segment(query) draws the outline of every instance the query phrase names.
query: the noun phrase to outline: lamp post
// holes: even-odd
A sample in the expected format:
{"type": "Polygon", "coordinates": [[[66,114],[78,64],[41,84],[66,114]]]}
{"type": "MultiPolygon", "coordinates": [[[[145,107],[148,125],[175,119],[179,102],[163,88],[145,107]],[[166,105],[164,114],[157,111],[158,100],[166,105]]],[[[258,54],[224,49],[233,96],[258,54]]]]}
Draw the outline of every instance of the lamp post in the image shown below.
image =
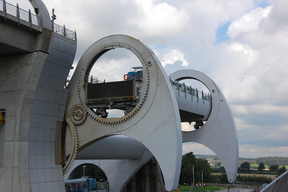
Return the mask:
{"type": "Polygon", "coordinates": [[[192,181],[191,186],[193,192],[194,182],[195,182],[194,175],[194,165],[191,166],[193,166],[192,169],[192,181]]]}
{"type": "Polygon", "coordinates": [[[202,184],[202,187],[204,187],[203,178],[203,171],[201,171],[202,184]]]}
{"type": "Polygon", "coordinates": [[[195,185],[195,179],[194,168],[194,164],[193,166],[193,188],[195,185]]]}
{"type": "Polygon", "coordinates": [[[83,178],[85,175],[85,171],[86,165],[83,165],[83,178]]]}

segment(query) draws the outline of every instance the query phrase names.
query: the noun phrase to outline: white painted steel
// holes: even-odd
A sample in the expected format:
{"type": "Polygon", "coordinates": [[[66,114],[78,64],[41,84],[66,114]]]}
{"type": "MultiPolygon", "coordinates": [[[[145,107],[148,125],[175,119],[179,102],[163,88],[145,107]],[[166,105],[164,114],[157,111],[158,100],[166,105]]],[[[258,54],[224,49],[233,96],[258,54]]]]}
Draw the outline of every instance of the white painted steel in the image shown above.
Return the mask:
{"type": "Polygon", "coordinates": [[[237,132],[233,117],[227,102],[224,96],[219,88],[216,83],[203,73],[193,70],[182,70],[174,73],[170,75],[171,80],[193,79],[197,80],[201,82],[207,87],[211,94],[212,100],[212,108],[211,113],[208,119],[204,125],[200,128],[194,131],[188,132],[183,132],[183,142],[196,142],[204,145],[214,151],[224,165],[226,170],[229,182],[235,181],[238,167],[239,152],[237,132]]]}
{"type": "Polygon", "coordinates": [[[111,160],[101,160],[97,159],[91,160],[76,160],[71,168],[64,177],[64,180],[67,180],[71,174],[74,169],[83,164],[93,164],[97,166],[102,169],[108,179],[109,185],[109,191],[112,192],[119,192],[129,181],[140,169],[143,166],[150,160],[153,156],[150,151],[146,149],[143,154],[142,157],[136,160],[127,159],[111,160]]]}
{"type": "Polygon", "coordinates": [[[77,154],[76,159],[128,159],[135,160],[141,158],[143,155],[145,148],[140,142],[134,139],[122,136],[112,136],[105,138],[90,145],[82,150],[77,154]]]}
{"type": "MultiPolygon", "coordinates": [[[[224,165],[230,182],[235,181],[238,164],[238,141],[233,118],[226,101],[216,84],[208,77],[204,74],[193,70],[186,70],[184,71],[176,72],[169,77],[179,79],[192,78],[203,82],[208,88],[212,94],[212,105],[214,108],[205,125],[196,131],[191,132],[189,133],[183,132],[183,142],[198,142],[212,149],[220,158],[224,165]],[[225,140],[221,138],[225,136],[225,140]],[[220,125],[218,121],[222,122],[220,125]]],[[[126,183],[128,182],[132,175],[133,175],[147,162],[152,158],[152,154],[147,149],[144,154],[140,159],[136,160],[94,160],[86,161],[94,164],[100,167],[105,173],[109,179],[109,183],[112,192],[117,191],[126,183]],[[118,168],[112,170],[113,166],[118,168]],[[124,172],[130,174],[121,174],[124,172]],[[121,178],[120,180],[115,178],[121,178]]],[[[81,160],[77,160],[76,165],[82,162],[81,160]]],[[[72,172],[70,171],[66,176],[66,178],[72,172]]],[[[72,170],[77,167],[73,166],[72,170]]],[[[190,105],[191,108],[195,106],[190,105]]]]}
{"type": "MultiPolygon", "coordinates": [[[[187,122],[191,122],[199,120],[206,121],[208,118],[210,114],[211,110],[211,100],[210,102],[209,98],[205,99],[203,99],[201,94],[198,95],[198,96],[187,93],[189,91],[180,90],[182,89],[177,88],[177,86],[173,86],[174,94],[175,94],[178,105],[179,110],[182,110],[192,114],[190,116],[190,121],[187,122]],[[193,117],[193,114],[195,114],[198,116],[204,116],[200,118],[202,119],[197,119],[197,117],[193,117]]],[[[181,121],[184,122],[186,121],[181,121]]]]}
{"type": "Polygon", "coordinates": [[[71,80],[68,86],[69,91],[69,98],[67,104],[66,110],[68,118],[73,119],[73,110],[76,105],[80,105],[88,115],[84,122],[78,123],[71,120],[77,131],[79,147],[80,150],[89,144],[93,143],[103,137],[114,135],[123,135],[137,140],[143,144],[146,148],[150,150],[157,160],[162,171],[165,182],[165,186],[168,191],[177,188],[180,173],[182,149],[182,143],[181,124],[177,102],[168,78],[163,69],[160,63],[153,52],[138,40],[128,36],[122,35],[113,35],[103,38],[96,42],[84,53],[79,62],[71,80]],[[85,85],[85,78],[90,69],[91,65],[103,54],[113,48],[125,48],[133,52],[139,59],[143,66],[143,83],[140,101],[136,107],[129,113],[125,116],[121,118],[102,118],[96,115],[85,103],[86,94],[85,85]]]}
{"type": "MultiPolygon", "coordinates": [[[[183,133],[183,142],[198,142],[212,149],[219,157],[225,166],[229,182],[234,181],[236,176],[238,159],[238,141],[234,121],[226,100],[217,85],[208,77],[204,74],[194,70],[183,70],[170,75],[171,80],[196,79],[203,83],[211,93],[212,101],[191,97],[192,101],[188,99],[184,92],[180,92],[172,88],[172,87],[159,62],[153,53],[144,45],[139,41],[130,37],[122,35],[114,35],[102,39],[93,44],[83,55],[69,84],[68,88],[70,92],[66,110],[68,118],[72,121],[78,136],[79,146],[79,157],[81,157],[81,150],[91,144],[90,149],[94,150],[98,140],[104,137],[115,135],[123,135],[134,139],[143,144],[147,149],[143,156],[136,160],[114,160],[100,161],[106,166],[110,168],[107,174],[106,168],[101,167],[107,175],[111,185],[118,189],[124,185],[137,171],[146,162],[154,155],[162,170],[167,190],[171,190],[177,188],[180,169],[180,164],[182,155],[181,150],[182,140],[181,135],[179,109],[193,113],[202,115],[206,122],[202,127],[195,131],[187,133],[183,133]],[[143,66],[143,83],[140,102],[132,111],[125,116],[120,118],[102,118],[98,116],[86,106],[85,101],[86,96],[85,83],[85,77],[89,74],[89,70],[96,60],[103,54],[113,48],[126,48],[132,51],[140,60],[143,66]],[[73,111],[76,106],[81,108],[88,114],[83,121],[78,123],[73,120],[73,111]],[[116,170],[111,170],[112,165],[121,162],[121,166],[125,167],[125,171],[119,166],[116,170]],[[119,178],[120,171],[122,180],[115,183],[111,178],[119,178]]],[[[129,153],[130,150],[120,150],[113,156],[113,149],[107,149],[107,153],[100,157],[121,158],[118,154],[129,153]]],[[[86,155],[91,151],[87,149],[86,155]]]]}

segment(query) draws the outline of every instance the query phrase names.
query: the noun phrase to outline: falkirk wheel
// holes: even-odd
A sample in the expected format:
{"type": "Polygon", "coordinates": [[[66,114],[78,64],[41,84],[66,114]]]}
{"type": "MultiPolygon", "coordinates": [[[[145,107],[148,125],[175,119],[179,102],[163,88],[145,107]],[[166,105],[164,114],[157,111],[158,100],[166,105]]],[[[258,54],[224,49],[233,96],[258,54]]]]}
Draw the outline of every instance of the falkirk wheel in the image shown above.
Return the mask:
{"type": "Polygon", "coordinates": [[[76,33],[69,39],[64,26],[62,35],[56,32],[52,27],[49,12],[41,0],[28,0],[37,13],[38,22],[41,26],[25,22],[15,16],[4,13],[5,9],[0,9],[0,27],[6,30],[0,30],[0,176],[0,191],[65,191],[63,173],[67,177],[71,171],[82,160],[96,164],[104,171],[109,180],[111,191],[120,191],[136,172],[152,158],[156,159],[162,173],[165,187],[168,191],[177,188],[180,173],[182,153],[182,142],[196,142],[204,145],[214,151],[224,165],[227,173],[229,182],[233,182],[236,178],[238,159],[238,141],[234,121],[225,98],[216,84],[203,73],[193,70],[182,70],[167,76],[156,56],[151,50],[138,40],[124,35],[113,35],[100,39],[88,48],[81,58],[73,75],[67,87],[64,87],[75,55],[77,44],[76,33]],[[89,74],[93,67],[102,56],[111,50],[120,48],[127,49],[139,59],[141,65],[134,74],[128,74],[123,81],[102,83],[89,81],[89,74]],[[211,94],[205,94],[186,85],[181,80],[193,79],[203,83],[211,94]],[[196,130],[182,133],[181,122],[195,122],[196,130]],[[123,111],[123,117],[112,117],[107,113],[110,109],[123,111]]]}
{"type": "Polygon", "coordinates": [[[171,190],[177,188],[180,173],[182,157],[182,143],[189,142],[196,142],[204,145],[214,151],[225,166],[229,182],[235,182],[238,164],[238,140],[233,118],[226,100],[217,85],[203,73],[193,70],[183,70],[175,72],[168,77],[154,53],[140,41],[131,37],[123,35],[112,35],[99,40],[89,47],[80,60],[68,86],[69,94],[66,108],[65,123],[62,124],[61,133],[58,137],[59,141],[58,162],[62,163],[67,178],[73,169],[83,163],[92,163],[98,166],[104,171],[108,178],[111,191],[119,191],[139,169],[153,157],[157,160],[162,172],[166,190],[171,190]],[[89,81],[89,75],[93,65],[97,65],[97,60],[108,51],[120,48],[127,49],[137,56],[142,65],[136,73],[126,75],[124,81],[106,82],[101,83],[89,81]],[[204,94],[180,82],[186,79],[192,79],[202,82],[211,94],[204,94]],[[181,122],[196,122],[196,130],[188,132],[181,132],[181,122]],[[114,109],[122,110],[124,115],[120,117],[109,117],[107,110],[114,109]]]}

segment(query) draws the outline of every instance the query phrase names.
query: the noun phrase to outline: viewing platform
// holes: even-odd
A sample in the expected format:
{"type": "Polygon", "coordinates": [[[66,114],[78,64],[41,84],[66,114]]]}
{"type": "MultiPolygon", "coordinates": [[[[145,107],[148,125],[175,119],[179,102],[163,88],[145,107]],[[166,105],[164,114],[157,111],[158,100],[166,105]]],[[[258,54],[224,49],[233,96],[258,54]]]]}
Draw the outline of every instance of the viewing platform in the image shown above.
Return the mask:
{"type": "Polygon", "coordinates": [[[6,56],[18,54],[28,53],[37,50],[41,51],[46,52],[49,42],[46,43],[47,46],[41,47],[39,45],[39,38],[47,39],[51,39],[52,33],[57,34],[72,41],[77,41],[76,32],[66,28],[65,25],[61,26],[55,23],[54,22],[55,18],[52,18],[50,28],[45,28],[43,25],[43,21],[42,17],[38,14],[38,10],[36,7],[34,10],[35,14],[33,14],[31,10],[26,11],[22,9],[18,5],[13,5],[9,3],[4,0],[0,0],[0,29],[1,27],[0,36],[0,56],[6,56]]]}

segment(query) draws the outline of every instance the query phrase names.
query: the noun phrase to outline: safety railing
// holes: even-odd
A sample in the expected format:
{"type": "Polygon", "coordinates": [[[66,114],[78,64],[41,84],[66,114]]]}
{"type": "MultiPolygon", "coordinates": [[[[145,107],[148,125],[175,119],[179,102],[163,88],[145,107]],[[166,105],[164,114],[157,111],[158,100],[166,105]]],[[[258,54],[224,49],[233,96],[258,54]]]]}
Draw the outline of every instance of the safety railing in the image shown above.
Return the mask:
{"type": "Polygon", "coordinates": [[[9,3],[4,0],[0,0],[0,11],[3,11],[6,18],[7,16],[7,14],[14,16],[18,18],[18,22],[20,22],[20,19],[30,23],[31,24],[36,25],[42,27],[41,17],[38,16],[34,14],[32,14],[30,10],[28,11],[24,10],[20,8],[19,9],[18,3],[16,6],[9,3]]]}
{"type": "Polygon", "coordinates": [[[76,41],[77,39],[76,32],[68,29],[64,26],[66,25],[61,26],[55,23],[54,24],[52,20],[53,25],[52,23],[53,27],[53,32],[54,32],[58,34],[62,35],[68,38],[69,39],[76,41]]]}
{"type": "MultiPolygon", "coordinates": [[[[18,18],[18,22],[20,25],[20,20],[23,20],[29,23],[30,23],[30,27],[32,27],[32,24],[37,26],[42,27],[42,19],[41,17],[31,13],[30,9],[27,11],[20,8],[18,4],[16,6],[9,3],[4,0],[0,0],[0,12],[1,10],[4,14],[5,19],[7,19],[7,14],[15,17],[18,18]]],[[[60,26],[60,25],[54,23],[54,21],[53,19],[51,23],[53,32],[64,36],[68,38],[69,39],[76,41],[77,39],[76,32],[68,29],[64,26],[60,26]]]]}
{"type": "Polygon", "coordinates": [[[88,83],[94,84],[99,83],[105,83],[105,81],[106,80],[102,81],[95,77],[91,76],[88,78],[88,83]]]}
{"type": "Polygon", "coordinates": [[[194,96],[198,98],[202,98],[204,100],[211,101],[211,95],[203,92],[203,91],[204,90],[200,91],[196,88],[195,89],[190,86],[185,85],[185,83],[181,83],[177,81],[174,81],[170,79],[170,84],[171,82],[172,87],[180,92],[180,91],[185,93],[186,96],[188,94],[194,96]]]}

